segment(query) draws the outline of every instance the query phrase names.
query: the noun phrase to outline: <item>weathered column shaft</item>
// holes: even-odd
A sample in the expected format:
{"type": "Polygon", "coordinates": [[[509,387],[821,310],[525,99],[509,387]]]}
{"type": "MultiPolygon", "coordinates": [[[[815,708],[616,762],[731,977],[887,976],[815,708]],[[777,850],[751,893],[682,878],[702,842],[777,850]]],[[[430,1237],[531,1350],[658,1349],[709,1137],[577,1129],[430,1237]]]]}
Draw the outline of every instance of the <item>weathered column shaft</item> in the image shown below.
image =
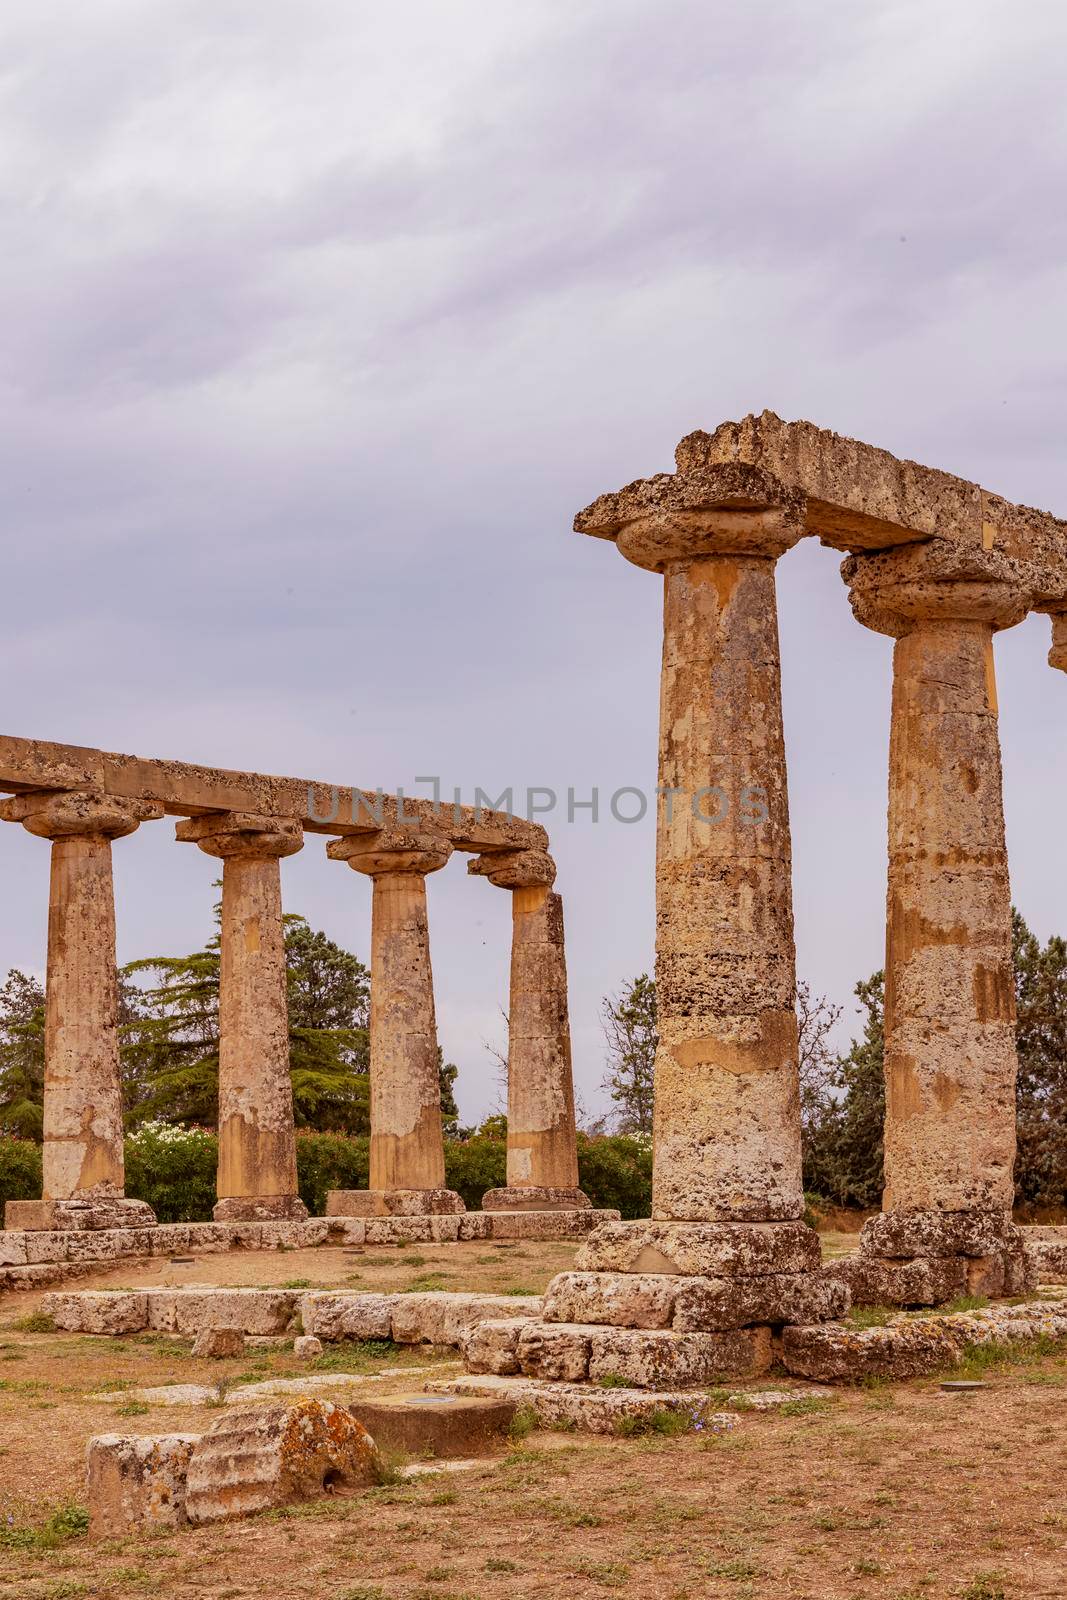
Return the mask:
{"type": "Polygon", "coordinates": [[[373,879],[370,1029],[371,1112],[370,1189],[443,1189],[445,1178],[440,1101],[439,1060],[429,941],[425,877],[420,873],[378,873],[373,879]]]}
{"type": "Polygon", "coordinates": [[[290,1075],[286,973],[279,859],[234,858],[224,861],[221,930],[218,1198],[253,1196],[288,1196],[297,1193],[292,1085],[290,1075]]]}
{"type": "Polygon", "coordinates": [[[512,893],[513,924],[509,1021],[507,1182],[510,1187],[577,1188],[578,1176],[562,901],[546,884],[516,888],[512,893]]]}
{"type": "Polygon", "coordinates": [[[57,838],[52,845],[47,958],[43,1140],[43,1198],[64,1199],[101,1189],[121,1194],[124,1186],[123,1127],[119,1055],[114,896],[110,839],[100,836],[57,838]]]}
{"type": "Polygon", "coordinates": [[[666,569],[661,700],[657,853],[657,1003],[660,1043],[656,1059],[653,1216],[658,1219],[786,1220],[802,1214],[798,1073],[790,845],[773,554],[722,554],[674,562],[666,569]]]}
{"type": "Polygon", "coordinates": [[[427,918],[426,875],[443,867],[453,851],[449,841],[403,827],[369,836],[348,836],[332,841],[326,849],[330,858],[344,861],[373,880],[371,953],[370,1050],[370,1167],[368,1191],[331,1191],[327,1204],[328,1214],[412,1214],[455,1213],[465,1209],[460,1195],[446,1189],[440,1094],[440,1068],[427,918]]]}
{"type": "Polygon", "coordinates": [[[1013,1197],[1016,1053],[1010,895],[1006,856],[991,622],[979,620],[918,622],[895,645],[890,760],[885,1039],[886,1108],[884,1208],[1010,1208],[1013,1197]]]}
{"type": "Polygon", "coordinates": [[[280,861],[302,848],[302,830],[296,821],[239,813],[190,818],[177,825],[178,841],[196,843],[207,854],[224,860],[220,940],[218,1162],[216,1220],[302,1219],[307,1211],[298,1197],[293,1097],[290,1068],[287,982],[280,861]]]}
{"type": "Polygon", "coordinates": [[[0,803],[0,817],[21,822],[31,834],[52,840],[48,927],[43,1104],[43,1202],[9,1202],[7,1226],[39,1228],[145,1225],[156,1220],[146,1203],[124,1199],[124,1164],[112,840],[133,833],[141,822],[162,816],[162,807],[150,802],[116,798],[93,792],[74,791],[50,794],[20,794],[0,803]]]}

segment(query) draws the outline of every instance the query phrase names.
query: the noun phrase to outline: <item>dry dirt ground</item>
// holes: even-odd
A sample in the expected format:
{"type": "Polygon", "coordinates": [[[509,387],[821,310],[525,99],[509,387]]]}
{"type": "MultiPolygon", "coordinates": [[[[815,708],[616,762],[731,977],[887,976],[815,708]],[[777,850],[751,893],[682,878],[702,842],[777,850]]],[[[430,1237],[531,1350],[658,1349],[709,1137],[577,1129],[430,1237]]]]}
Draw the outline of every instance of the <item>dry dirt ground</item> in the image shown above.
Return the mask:
{"type": "MultiPolygon", "coordinates": [[[[286,1351],[250,1351],[241,1361],[193,1362],[189,1342],[158,1335],[103,1339],[19,1330],[31,1297],[7,1296],[0,1309],[0,1454],[0,1600],[195,1600],[306,1596],[320,1600],[590,1600],[616,1591],[639,1600],[800,1600],[1065,1600],[1067,1581],[1067,1354],[1035,1356],[986,1372],[987,1387],[971,1399],[941,1393],[937,1380],[838,1391],[828,1403],[795,1402],[784,1414],[739,1413],[732,1431],[618,1440],[540,1432],[510,1441],[476,1469],[381,1486],[354,1500],[330,1500],[241,1523],[89,1545],[68,1507],[82,1502],[84,1440],[94,1432],[200,1431],[219,1414],[213,1408],[138,1408],[123,1395],[122,1386],[188,1381],[218,1383],[309,1372],[286,1351]],[[90,1403],[84,1396],[103,1388],[115,1397],[90,1403]]],[[[573,1246],[471,1245],[356,1252],[207,1255],[195,1263],[195,1282],[336,1283],[358,1274],[360,1287],[404,1288],[428,1276],[448,1274],[447,1288],[538,1288],[573,1256],[573,1246]]],[[[432,1365],[432,1352],[363,1346],[327,1347],[318,1371],[363,1371],[432,1365]]],[[[173,1281],[189,1269],[159,1263],[79,1280],[78,1287],[173,1281]]],[[[373,1391],[425,1382],[426,1374],[383,1380],[373,1391]]]]}

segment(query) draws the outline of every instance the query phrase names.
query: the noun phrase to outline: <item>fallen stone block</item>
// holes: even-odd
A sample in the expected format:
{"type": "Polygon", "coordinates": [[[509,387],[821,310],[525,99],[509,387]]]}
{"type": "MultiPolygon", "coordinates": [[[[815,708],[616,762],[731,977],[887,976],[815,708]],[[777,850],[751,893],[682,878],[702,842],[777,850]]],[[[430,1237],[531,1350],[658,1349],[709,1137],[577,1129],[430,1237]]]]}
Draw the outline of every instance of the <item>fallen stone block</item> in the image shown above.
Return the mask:
{"type": "Polygon", "coordinates": [[[486,1453],[504,1437],[515,1415],[516,1402],[504,1397],[476,1397],[412,1392],[374,1398],[360,1397],[346,1402],[346,1410],[366,1428],[380,1449],[403,1451],[420,1457],[428,1454],[441,1458],[466,1458],[486,1453]]]}
{"type": "Polygon", "coordinates": [[[171,1290],[154,1290],[150,1292],[149,1325],[153,1330],[194,1336],[204,1328],[235,1329],[244,1334],[267,1335],[284,1333],[300,1299],[299,1291],[190,1287],[171,1290]]]}
{"type": "Polygon", "coordinates": [[[601,1223],[618,1220],[619,1212],[612,1210],[577,1209],[562,1211],[498,1211],[482,1213],[489,1222],[488,1236],[494,1240],[535,1241],[544,1242],[586,1237],[601,1223]]]}
{"type": "Polygon", "coordinates": [[[944,1304],[969,1292],[966,1264],[963,1258],[918,1258],[910,1260],[878,1259],[861,1252],[830,1261],[824,1271],[848,1286],[853,1304],[860,1306],[885,1306],[920,1307],[944,1304]]]}
{"type": "Polygon", "coordinates": [[[677,1294],[683,1281],[677,1274],[656,1274],[593,1272],[563,1272],[553,1278],[546,1291],[542,1315],[543,1321],[645,1328],[665,1328],[671,1326],[677,1294]]]}
{"type": "Polygon", "coordinates": [[[577,1252],[575,1267],[582,1272],[675,1273],[690,1276],[759,1276],[777,1273],[805,1273],[821,1267],[821,1247],[817,1233],[800,1222],[758,1223],[708,1222],[662,1222],[646,1221],[601,1223],[577,1252]]]}
{"type": "Polygon", "coordinates": [[[921,1317],[899,1315],[883,1326],[862,1329],[843,1324],[786,1328],[782,1338],[783,1363],[793,1375],[819,1380],[857,1381],[867,1376],[900,1379],[924,1375],[956,1364],[970,1347],[1041,1339],[1067,1340],[1067,1308],[1058,1302],[1033,1301],[1014,1306],[996,1306],[974,1311],[921,1317]]]}
{"type": "Polygon", "coordinates": [[[500,1318],[476,1323],[465,1330],[461,1349],[468,1372],[502,1375],[519,1373],[518,1341],[521,1333],[529,1324],[527,1318],[500,1318]]]}
{"type": "Polygon", "coordinates": [[[365,1428],[343,1408],[326,1401],[307,1399],[294,1403],[224,1413],[194,1445],[188,1463],[186,1513],[191,1522],[200,1524],[232,1519],[266,1509],[302,1502],[333,1494],[352,1494],[378,1480],[381,1468],[377,1447],[365,1428]]]}
{"type": "Polygon", "coordinates": [[[0,1266],[24,1265],[28,1263],[27,1242],[33,1235],[20,1231],[1,1230],[0,1235],[0,1266]]]}
{"type": "Polygon", "coordinates": [[[186,1523],[185,1503],[188,1462],[199,1435],[175,1434],[152,1437],[132,1437],[109,1433],[89,1439],[87,1450],[87,1493],[92,1539],[124,1537],[132,1527],[174,1528],[186,1523]]]}
{"type": "Polygon", "coordinates": [[[847,1283],[819,1272],[746,1277],[685,1279],[678,1289],[674,1307],[673,1327],[678,1331],[727,1331],[751,1326],[818,1323],[841,1317],[849,1311],[850,1297],[847,1283]]]}
{"type": "Polygon", "coordinates": [[[1037,1282],[1044,1284],[1067,1284],[1067,1238],[1060,1240],[1044,1238],[1027,1239],[1025,1247],[1027,1258],[1037,1282]]]}
{"type": "Polygon", "coordinates": [[[482,1209],[487,1212],[510,1211],[538,1211],[543,1212],[585,1210],[590,1209],[591,1202],[581,1189],[531,1185],[498,1188],[487,1191],[482,1198],[482,1209]]]}
{"type": "Polygon", "coordinates": [[[296,1338],[293,1345],[293,1352],[296,1358],[302,1360],[312,1360],[322,1354],[323,1348],[321,1340],[313,1335],[303,1335],[296,1338]]]}
{"type": "Polygon", "coordinates": [[[311,1291],[303,1294],[298,1305],[304,1332],[327,1341],[346,1339],[366,1339],[391,1340],[393,1295],[336,1291],[311,1291]]]}
{"type": "Polygon", "coordinates": [[[326,1217],[351,1216],[368,1218],[428,1216],[434,1214],[458,1214],[465,1211],[465,1205],[460,1196],[453,1191],[443,1188],[426,1190],[329,1190],[326,1199],[326,1217]]]}
{"type": "Polygon", "coordinates": [[[672,1330],[596,1329],[589,1338],[589,1381],[618,1378],[637,1388],[665,1388],[704,1384],[726,1376],[759,1376],[771,1369],[774,1353],[771,1328],[765,1327],[716,1332],[678,1332],[672,1330]]]}
{"type": "Polygon", "coordinates": [[[245,1336],[239,1329],[231,1327],[202,1329],[196,1336],[191,1353],[194,1358],[218,1359],[235,1357],[243,1354],[245,1347],[245,1336]]]}
{"type": "Polygon", "coordinates": [[[141,1291],[84,1291],[68,1293],[51,1293],[43,1298],[40,1308],[42,1314],[51,1316],[58,1330],[103,1335],[116,1335],[145,1330],[148,1326],[148,1293],[141,1291]]]}
{"type": "Polygon", "coordinates": [[[517,1340],[517,1357],[521,1372],[529,1377],[569,1382],[583,1381],[588,1375],[591,1336],[598,1331],[590,1327],[557,1323],[531,1322],[523,1327],[517,1340]]]}
{"type": "Polygon", "coordinates": [[[401,1293],[392,1297],[391,1329],[394,1342],[402,1344],[428,1343],[444,1346],[461,1346],[466,1329],[476,1322],[524,1313],[532,1320],[541,1314],[541,1298],[534,1296],[499,1296],[442,1292],[424,1292],[411,1294],[401,1293]]]}
{"type": "Polygon", "coordinates": [[[602,1435],[638,1431],[664,1412],[681,1413],[696,1432],[724,1433],[737,1426],[737,1417],[715,1409],[715,1401],[700,1392],[649,1391],[636,1388],[594,1388],[577,1384],[497,1376],[469,1377],[426,1385],[431,1392],[499,1396],[511,1400],[517,1407],[533,1411],[540,1427],[565,1429],[602,1435]]]}

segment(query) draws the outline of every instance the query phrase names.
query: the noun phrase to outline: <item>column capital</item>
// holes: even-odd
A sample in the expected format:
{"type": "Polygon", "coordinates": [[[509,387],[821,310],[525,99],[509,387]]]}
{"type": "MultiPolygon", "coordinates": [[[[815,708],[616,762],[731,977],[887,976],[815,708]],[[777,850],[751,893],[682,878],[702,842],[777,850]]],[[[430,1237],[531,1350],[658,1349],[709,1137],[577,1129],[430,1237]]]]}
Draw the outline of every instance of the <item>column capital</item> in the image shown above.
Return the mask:
{"type": "Polygon", "coordinates": [[[346,861],[352,869],[372,877],[396,874],[425,875],[443,868],[453,852],[452,842],[439,836],[409,828],[381,829],[373,834],[348,835],[329,841],[326,853],[331,860],[346,861]]]}
{"type": "Polygon", "coordinates": [[[163,805],[152,801],[114,796],[91,790],[57,792],[32,792],[15,795],[0,802],[0,819],[21,823],[32,835],[53,840],[80,837],[101,837],[109,840],[132,834],[142,822],[162,819],[163,805]]]}
{"type": "Polygon", "coordinates": [[[1050,616],[1052,627],[1052,636],[1051,647],[1048,654],[1048,662],[1050,666],[1062,671],[1067,671],[1067,598],[1060,598],[1037,605],[1033,608],[1050,616]]]}
{"type": "Polygon", "coordinates": [[[549,889],[555,881],[556,869],[554,860],[547,852],[534,850],[495,852],[475,856],[467,862],[467,870],[470,875],[484,876],[496,887],[512,890],[544,886],[549,889]]]}
{"type": "Polygon", "coordinates": [[[919,623],[981,621],[1001,630],[1018,624],[1031,608],[1034,596],[1019,563],[995,551],[965,548],[937,539],[870,554],[850,555],[841,565],[842,576],[849,588],[850,603],[857,620],[869,628],[899,638],[913,632],[919,623]]]}
{"type": "Polygon", "coordinates": [[[744,463],[732,462],[639,480],[614,493],[602,495],[575,517],[574,531],[613,540],[622,555],[638,566],[662,573],[672,564],[714,556],[761,556],[775,560],[793,546],[805,532],[806,498],[800,490],[788,487],[764,469],[744,463]]]}
{"type": "Polygon", "coordinates": [[[176,840],[196,844],[208,855],[223,859],[273,859],[286,857],[296,853],[303,847],[303,830],[299,819],[238,812],[227,812],[181,819],[176,826],[176,840]]]}

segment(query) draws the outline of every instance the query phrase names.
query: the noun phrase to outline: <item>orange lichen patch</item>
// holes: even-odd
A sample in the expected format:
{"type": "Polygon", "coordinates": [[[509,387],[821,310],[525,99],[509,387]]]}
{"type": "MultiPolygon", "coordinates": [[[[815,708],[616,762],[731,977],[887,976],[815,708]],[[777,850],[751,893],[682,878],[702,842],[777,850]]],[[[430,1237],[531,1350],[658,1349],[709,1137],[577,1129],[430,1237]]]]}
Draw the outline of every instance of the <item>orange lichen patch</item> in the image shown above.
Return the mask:
{"type": "Polygon", "coordinates": [[[920,1113],[923,1109],[921,1088],[914,1059],[907,1055],[887,1053],[886,1068],[887,1107],[893,1117],[904,1120],[920,1113]]]}
{"type": "Polygon", "coordinates": [[[692,1068],[708,1066],[734,1074],[777,1072],[795,1062],[797,1047],[796,1019],[793,1012],[765,1012],[760,1021],[760,1038],[754,1042],[723,1039],[711,1036],[674,1043],[670,1052],[680,1066],[692,1068]]]}
{"type": "Polygon", "coordinates": [[[973,977],[973,988],[976,1017],[981,1022],[1015,1022],[1015,997],[1012,973],[1003,963],[991,966],[979,964],[975,969],[973,977]]]}
{"type": "Polygon", "coordinates": [[[890,900],[888,937],[892,959],[904,963],[919,950],[931,947],[967,947],[971,941],[971,930],[961,923],[945,927],[934,922],[917,909],[905,906],[898,895],[890,900]]]}

